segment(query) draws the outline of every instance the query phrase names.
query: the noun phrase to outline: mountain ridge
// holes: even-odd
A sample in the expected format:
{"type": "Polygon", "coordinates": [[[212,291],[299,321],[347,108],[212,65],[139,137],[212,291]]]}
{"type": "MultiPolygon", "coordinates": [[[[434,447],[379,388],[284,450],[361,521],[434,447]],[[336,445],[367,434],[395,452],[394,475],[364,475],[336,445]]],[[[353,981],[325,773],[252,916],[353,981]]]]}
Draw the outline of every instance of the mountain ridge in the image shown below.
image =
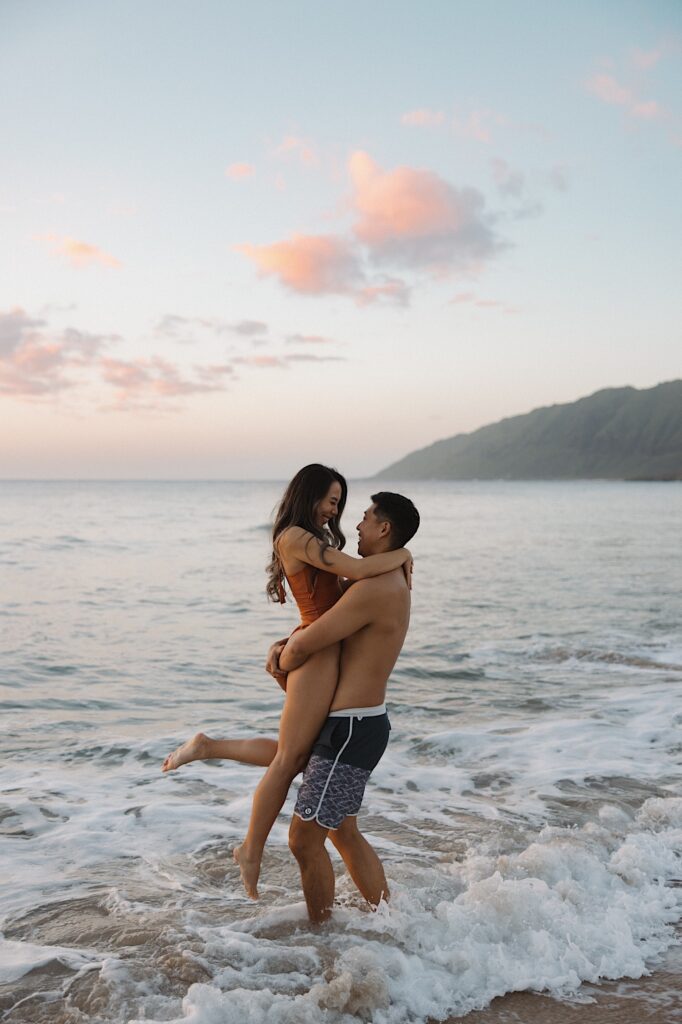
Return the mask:
{"type": "Polygon", "coordinates": [[[632,387],[606,388],[572,402],[546,406],[481,427],[475,431],[442,439],[408,454],[377,473],[374,478],[415,479],[632,479],[673,480],[682,479],[682,380],[672,380],[644,390],[632,387]]]}

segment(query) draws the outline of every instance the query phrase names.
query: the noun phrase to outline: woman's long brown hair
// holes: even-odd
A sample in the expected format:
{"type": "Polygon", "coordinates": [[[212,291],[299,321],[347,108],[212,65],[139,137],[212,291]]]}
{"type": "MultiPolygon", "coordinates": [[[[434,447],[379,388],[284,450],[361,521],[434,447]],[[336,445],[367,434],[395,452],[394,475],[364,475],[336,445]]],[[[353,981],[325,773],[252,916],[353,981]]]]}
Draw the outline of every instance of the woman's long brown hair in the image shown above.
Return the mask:
{"type": "Polygon", "coordinates": [[[273,547],[271,559],[266,569],[268,576],[266,591],[271,601],[284,603],[284,574],[277,548],[277,540],[281,533],[291,526],[297,526],[313,534],[320,542],[322,558],[327,547],[343,549],[346,539],[339,524],[347,499],[347,481],[336,469],[319,464],[310,464],[299,470],[287,487],[276,513],[273,528],[273,547]],[[317,525],[315,518],[315,505],[326,496],[333,483],[338,483],[342,489],[335,516],[322,528],[317,525]]]}

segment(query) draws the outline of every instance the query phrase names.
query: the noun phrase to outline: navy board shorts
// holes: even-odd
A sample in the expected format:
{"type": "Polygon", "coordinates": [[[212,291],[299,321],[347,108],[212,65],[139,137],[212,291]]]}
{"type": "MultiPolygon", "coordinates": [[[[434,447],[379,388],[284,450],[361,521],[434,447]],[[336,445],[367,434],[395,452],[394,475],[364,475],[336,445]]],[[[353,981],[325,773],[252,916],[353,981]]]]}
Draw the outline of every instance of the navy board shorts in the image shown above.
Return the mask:
{"type": "Polygon", "coordinates": [[[294,813],[304,821],[316,820],[322,827],[337,830],[346,816],[357,815],[361,806],[367,781],[386,749],[391,727],[384,704],[375,707],[346,709],[330,713],[319,734],[304,772],[295,807],[294,813]]]}

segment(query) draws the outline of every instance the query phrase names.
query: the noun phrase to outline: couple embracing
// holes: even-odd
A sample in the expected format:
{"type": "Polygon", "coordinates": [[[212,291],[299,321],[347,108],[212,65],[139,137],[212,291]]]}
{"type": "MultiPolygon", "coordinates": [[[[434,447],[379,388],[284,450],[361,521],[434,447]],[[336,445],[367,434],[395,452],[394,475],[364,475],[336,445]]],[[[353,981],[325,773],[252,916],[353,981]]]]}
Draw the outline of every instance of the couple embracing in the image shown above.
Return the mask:
{"type": "Polygon", "coordinates": [[[273,528],[273,553],[268,569],[267,592],[271,599],[284,604],[287,584],[301,615],[301,624],[288,639],[271,645],[266,666],[286,693],[277,739],[211,739],[201,732],[167,757],[162,767],[165,772],[196,759],[225,758],[268,768],[255,791],[248,833],[234,853],[247,894],[255,899],[263,848],[296,774],[304,772],[289,833],[290,847],[299,864],[309,918],[318,924],[330,917],[334,896],[334,871],[324,843],[330,837],[362,895],[374,908],[389,895],[381,860],[357,828],[357,818],[367,780],[386,749],[390,727],[384,701],[388,679],[402,647],[409,623],[412,558],[405,546],[419,527],[419,514],[409,498],[390,492],[375,493],[357,528],[359,559],[343,553],[345,539],[339,523],[347,500],[347,482],[336,470],[314,463],[301,469],[288,485],[278,509],[273,528]]]}

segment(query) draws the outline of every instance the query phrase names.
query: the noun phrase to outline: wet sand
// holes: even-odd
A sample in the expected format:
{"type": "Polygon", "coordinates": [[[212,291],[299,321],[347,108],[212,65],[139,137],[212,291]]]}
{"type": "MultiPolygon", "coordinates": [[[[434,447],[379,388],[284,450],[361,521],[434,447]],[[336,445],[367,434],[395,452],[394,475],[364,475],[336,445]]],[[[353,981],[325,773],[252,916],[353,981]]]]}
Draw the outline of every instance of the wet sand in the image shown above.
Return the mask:
{"type": "Polygon", "coordinates": [[[446,1024],[566,1024],[677,1024],[682,1021],[682,945],[669,951],[662,968],[649,976],[636,979],[621,979],[599,985],[584,985],[581,990],[582,996],[592,998],[594,1002],[560,1002],[544,995],[525,992],[509,994],[494,1000],[485,1010],[472,1012],[464,1017],[450,1017],[446,1024]]]}

